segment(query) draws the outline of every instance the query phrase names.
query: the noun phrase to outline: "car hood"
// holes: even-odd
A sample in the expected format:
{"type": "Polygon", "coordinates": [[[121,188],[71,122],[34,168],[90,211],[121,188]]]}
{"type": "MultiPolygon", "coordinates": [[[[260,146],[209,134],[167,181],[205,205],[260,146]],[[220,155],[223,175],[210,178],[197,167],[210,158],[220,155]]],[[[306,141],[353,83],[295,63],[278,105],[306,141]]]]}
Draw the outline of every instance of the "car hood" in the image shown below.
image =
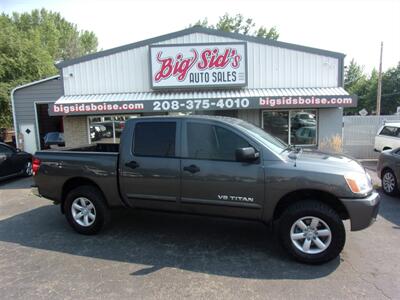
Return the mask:
{"type": "Polygon", "coordinates": [[[317,170],[322,172],[326,171],[330,173],[338,173],[342,174],[350,172],[358,172],[365,173],[364,167],[358,162],[352,158],[346,155],[342,154],[337,154],[327,153],[319,151],[306,149],[299,152],[301,153],[295,154],[292,152],[288,155],[288,159],[294,163],[296,161],[296,167],[317,170]]]}

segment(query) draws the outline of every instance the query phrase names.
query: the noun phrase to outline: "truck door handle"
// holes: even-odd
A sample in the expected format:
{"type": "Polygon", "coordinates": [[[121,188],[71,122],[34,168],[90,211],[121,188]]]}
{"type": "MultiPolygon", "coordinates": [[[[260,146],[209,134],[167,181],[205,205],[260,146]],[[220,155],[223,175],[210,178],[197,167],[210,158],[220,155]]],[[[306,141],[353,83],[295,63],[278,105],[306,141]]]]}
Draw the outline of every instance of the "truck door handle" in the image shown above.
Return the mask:
{"type": "Polygon", "coordinates": [[[139,165],[136,161],[132,161],[128,162],[124,165],[132,169],[134,169],[140,166],[139,165]]]}
{"type": "Polygon", "coordinates": [[[195,165],[189,165],[191,166],[186,166],[182,169],[185,171],[187,171],[191,173],[195,173],[200,171],[200,168],[195,165]]]}

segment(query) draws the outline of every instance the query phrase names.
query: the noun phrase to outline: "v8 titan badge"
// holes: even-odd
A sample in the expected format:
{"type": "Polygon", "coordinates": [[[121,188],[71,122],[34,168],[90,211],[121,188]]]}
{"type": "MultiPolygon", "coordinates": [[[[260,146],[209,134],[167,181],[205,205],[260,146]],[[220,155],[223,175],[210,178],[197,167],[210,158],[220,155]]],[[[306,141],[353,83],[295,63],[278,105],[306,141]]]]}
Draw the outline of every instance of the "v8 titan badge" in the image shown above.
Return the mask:
{"type": "Polygon", "coordinates": [[[254,202],[254,198],[252,197],[239,196],[227,195],[218,195],[218,200],[231,201],[248,202],[254,202]]]}

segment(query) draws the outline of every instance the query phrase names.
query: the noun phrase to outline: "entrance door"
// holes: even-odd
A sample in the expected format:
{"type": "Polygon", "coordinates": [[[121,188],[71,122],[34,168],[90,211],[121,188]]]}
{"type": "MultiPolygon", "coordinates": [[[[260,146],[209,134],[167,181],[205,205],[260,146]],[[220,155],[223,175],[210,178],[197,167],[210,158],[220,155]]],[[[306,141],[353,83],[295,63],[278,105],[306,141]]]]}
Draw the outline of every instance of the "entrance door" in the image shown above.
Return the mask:
{"type": "Polygon", "coordinates": [[[139,120],[135,123],[132,149],[123,149],[121,153],[120,172],[120,182],[121,192],[125,200],[133,206],[159,209],[174,210],[178,210],[178,205],[180,181],[180,144],[177,133],[179,130],[179,121],[171,120],[139,120]]]}
{"type": "Polygon", "coordinates": [[[237,148],[249,147],[253,146],[257,150],[256,146],[246,138],[225,125],[218,123],[211,124],[207,122],[187,120],[183,122],[182,138],[184,142],[181,168],[181,201],[183,210],[190,212],[250,218],[260,218],[264,201],[264,172],[261,160],[250,163],[236,161],[235,153],[237,148]]]}
{"type": "Polygon", "coordinates": [[[49,134],[49,136],[54,136],[58,138],[63,131],[63,120],[61,116],[48,116],[48,103],[36,103],[37,121],[39,128],[38,132],[39,134],[39,145],[40,149],[47,149],[51,147],[58,147],[64,143],[64,139],[62,138],[59,144],[56,145],[56,140],[52,139],[48,139],[46,145],[45,142],[44,137],[49,134]]]}
{"type": "Polygon", "coordinates": [[[36,133],[34,124],[21,124],[20,127],[20,132],[21,132],[23,136],[23,140],[24,148],[23,150],[29,153],[34,154],[37,150],[36,137],[36,133]]]}

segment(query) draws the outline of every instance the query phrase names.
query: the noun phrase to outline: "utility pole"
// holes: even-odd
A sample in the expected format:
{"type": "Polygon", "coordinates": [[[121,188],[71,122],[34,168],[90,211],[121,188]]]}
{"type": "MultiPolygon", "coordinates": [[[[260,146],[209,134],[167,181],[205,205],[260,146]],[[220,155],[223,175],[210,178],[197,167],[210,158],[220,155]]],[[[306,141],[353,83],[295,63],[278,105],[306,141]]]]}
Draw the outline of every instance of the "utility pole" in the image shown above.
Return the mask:
{"type": "Polygon", "coordinates": [[[381,42],[380,57],[379,69],[378,80],[377,95],[376,114],[377,115],[379,116],[381,111],[381,102],[382,84],[382,60],[383,46],[383,42],[381,42]]]}

